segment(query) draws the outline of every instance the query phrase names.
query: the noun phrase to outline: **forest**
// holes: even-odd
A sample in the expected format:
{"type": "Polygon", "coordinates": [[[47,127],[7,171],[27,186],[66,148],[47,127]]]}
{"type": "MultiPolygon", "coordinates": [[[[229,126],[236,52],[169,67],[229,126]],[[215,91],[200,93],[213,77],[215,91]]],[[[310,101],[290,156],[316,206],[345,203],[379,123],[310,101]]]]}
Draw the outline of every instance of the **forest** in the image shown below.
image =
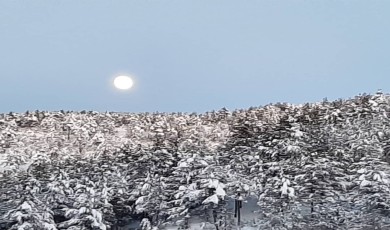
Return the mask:
{"type": "Polygon", "coordinates": [[[40,230],[123,229],[200,229],[230,230],[239,228],[246,229],[390,229],[390,95],[379,92],[373,95],[363,94],[351,98],[296,105],[285,103],[279,103],[230,111],[226,109],[202,113],[130,113],[79,111],[28,111],[24,113],[14,113],[0,114],[0,229],[40,230]],[[250,205],[256,206],[257,210],[251,214],[251,218],[240,218],[240,210],[250,205]]]}

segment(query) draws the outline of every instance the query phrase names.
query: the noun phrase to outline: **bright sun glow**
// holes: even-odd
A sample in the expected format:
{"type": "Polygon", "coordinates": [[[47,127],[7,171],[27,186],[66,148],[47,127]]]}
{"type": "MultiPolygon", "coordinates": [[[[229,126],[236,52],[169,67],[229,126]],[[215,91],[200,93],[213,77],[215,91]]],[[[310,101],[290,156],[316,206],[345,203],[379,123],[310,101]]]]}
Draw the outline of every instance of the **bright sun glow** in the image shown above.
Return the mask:
{"type": "Polygon", "coordinates": [[[130,77],[126,76],[117,76],[114,81],[114,85],[117,89],[126,90],[130,89],[133,85],[133,81],[130,77]]]}

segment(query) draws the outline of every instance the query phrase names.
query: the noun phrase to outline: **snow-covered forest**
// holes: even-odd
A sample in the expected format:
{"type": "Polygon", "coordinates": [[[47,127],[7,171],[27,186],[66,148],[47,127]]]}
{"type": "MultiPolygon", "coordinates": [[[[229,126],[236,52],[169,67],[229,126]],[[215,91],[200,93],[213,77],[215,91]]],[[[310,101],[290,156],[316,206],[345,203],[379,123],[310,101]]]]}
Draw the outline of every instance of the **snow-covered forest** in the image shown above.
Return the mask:
{"type": "Polygon", "coordinates": [[[350,99],[299,105],[284,104],[280,103],[234,111],[223,109],[202,114],[172,113],[138,113],[58,112],[32,111],[21,114],[14,113],[0,114],[0,229],[40,229],[44,230],[65,229],[128,229],[138,225],[142,229],[210,229],[225,230],[236,229],[238,224],[245,229],[390,229],[390,95],[379,93],[372,95],[360,95],[350,99]],[[255,211],[250,213],[244,211],[255,206],[255,211]]]}

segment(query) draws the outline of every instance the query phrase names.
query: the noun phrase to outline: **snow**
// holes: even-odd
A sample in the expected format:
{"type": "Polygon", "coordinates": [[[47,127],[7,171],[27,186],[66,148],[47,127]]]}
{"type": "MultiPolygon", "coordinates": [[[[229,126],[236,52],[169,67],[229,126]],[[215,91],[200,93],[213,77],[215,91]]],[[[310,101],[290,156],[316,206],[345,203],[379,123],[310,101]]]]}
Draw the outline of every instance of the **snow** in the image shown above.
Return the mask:
{"type": "MultiPolygon", "coordinates": [[[[210,224],[209,224],[206,226],[206,223],[191,223],[189,229],[194,230],[203,230],[211,228],[211,229],[215,229],[214,225],[210,224]],[[209,228],[207,228],[208,225],[209,228]]],[[[246,226],[239,228],[242,230],[257,230],[259,229],[255,227],[251,227],[246,226]]],[[[178,230],[178,227],[170,226],[172,227],[163,228],[166,230],[178,230]]]]}
{"type": "Polygon", "coordinates": [[[373,179],[373,180],[377,181],[382,182],[381,176],[380,175],[375,173],[373,179]]]}
{"type": "Polygon", "coordinates": [[[369,100],[369,102],[373,107],[377,107],[378,105],[378,103],[372,100],[369,100]]]}
{"type": "Polygon", "coordinates": [[[189,201],[194,201],[196,200],[202,195],[203,191],[201,190],[192,190],[194,191],[190,191],[184,196],[187,197],[189,198],[189,201]]]}
{"type": "Polygon", "coordinates": [[[183,168],[189,167],[187,166],[189,165],[185,162],[180,162],[178,166],[178,167],[183,168]]]}
{"type": "Polygon", "coordinates": [[[152,186],[148,183],[146,183],[142,186],[141,193],[141,194],[145,194],[145,192],[149,190],[151,187],[152,186]]]}
{"type": "Polygon", "coordinates": [[[218,204],[219,202],[219,200],[217,194],[215,194],[205,199],[202,203],[205,204],[211,203],[218,204]]]}
{"type": "Polygon", "coordinates": [[[219,181],[215,179],[209,179],[208,187],[211,188],[217,188],[219,184],[219,181]]]}
{"type": "Polygon", "coordinates": [[[282,180],[283,184],[280,190],[281,190],[281,194],[282,196],[284,195],[288,195],[289,197],[293,197],[295,196],[295,192],[294,188],[290,187],[289,188],[290,182],[290,180],[288,179],[283,178],[282,180]]]}
{"type": "Polygon", "coordinates": [[[209,164],[204,160],[200,160],[199,163],[200,163],[204,166],[208,166],[209,164]]]}
{"type": "MultiPolygon", "coordinates": [[[[390,177],[388,149],[390,96],[366,95],[346,100],[297,106],[282,104],[229,112],[224,111],[198,115],[157,113],[147,114],[58,113],[45,112],[47,117],[41,123],[31,127],[25,126],[19,121],[41,121],[32,114],[26,115],[20,114],[0,116],[0,175],[2,184],[0,192],[13,206],[8,219],[19,220],[21,226],[29,226],[24,220],[37,221],[48,229],[54,227],[69,228],[73,225],[90,224],[82,227],[104,229],[111,223],[104,223],[117,208],[140,214],[160,211],[173,217],[172,223],[183,224],[186,216],[190,219],[191,229],[200,229],[201,225],[213,227],[213,210],[219,218],[232,213],[233,196],[243,201],[242,213],[242,229],[251,229],[250,224],[259,226],[263,229],[283,229],[280,223],[290,226],[289,218],[298,218],[307,229],[336,221],[335,210],[348,217],[339,229],[360,229],[360,222],[366,223],[368,229],[372,219],[384,230],[389,219],[380,212],[380,208],[389,206],[390,177]],[[62,207],[68,220],[57,224],[52,221],[54,207],[62,207]],[[22,188],[27,192],[17,194],[22,188]],[[20,205],[20,200],[29,200],[20,205]],[[373,207],[373,212],[364,207],[373,207]]],[[[157,228],[157,221],[150,217],[141,221],[146,229],[157,228]]],[[[7,205],[1,200],[0,211],[7,205]]]]}
{"type": "Polygon", "coordinates": [[[371,184],[371,182],[367,180],[366,181],[365,179],[361,181],[360,186],[360,187],[364,187],[372,185],[371,184]]]}
{"type": "Polygon", "coordinates": [[[136,205],[140,205],[140,204],[144,203],[146,197],[144,196],[142,196],[138,198],[135,203],[136,205]]]}
{"type": "Polygon", "coordinates": [[[287,195],[288,193],[288,187],[286,182],[284,182],[282,187],[281,190],[281,194],[283,195],[287,195]]]}
{"type": "Polygon", "coordinates": [[[216,191],[216,195],[221,197],[225,197],[226,196],[226,192],[225,191],[222,187],[223,186],[217,186],[216,191]]]}
{"type": "Polygon", "coordinates": [[[288,196],[292,198],[293,197],[295,197],[295,189],[291,187],[289,187],[288,190],[288,196]]]}
{"type": "Polygon", "coordinates": [[[364,168],[360,169],[356,172],[360,174],[366,173],[366,169],[364,168]]]}
{"type": "Polygon", "coordinates": [[[45,223],[43,225],[43,229],[50,230],[57,230],[57,228],[55,224],[45,223]]]}
{"type": "Polygon", "coordinates": [[[26,202],[23,202],[22,206],[21,204],[21,209],[27,211],[32,211],[32,207],[30,206],[31,205],[26,202]]]}
{"type": "Polygon", "coordinates": [[[81,207],[78,212],[80,214],[88,213],[86,212],[89,210],[85,207],[81,207]]]}

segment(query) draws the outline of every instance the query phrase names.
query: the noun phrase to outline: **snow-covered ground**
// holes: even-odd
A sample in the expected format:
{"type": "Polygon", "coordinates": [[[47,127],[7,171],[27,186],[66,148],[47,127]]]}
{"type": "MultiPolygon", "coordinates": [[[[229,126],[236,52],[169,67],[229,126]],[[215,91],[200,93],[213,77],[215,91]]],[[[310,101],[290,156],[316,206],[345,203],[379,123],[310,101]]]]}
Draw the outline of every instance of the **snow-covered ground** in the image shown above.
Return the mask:
{"type": "MultiPolygon", "coordinates": [[[[251,225],[258,215],[254,212],[259,211],[259,206],[257,206],[257,202],[256,198],[252,197],[248,197],[243,203],[241,211],[241,230],[257,230],[259,227],[252,227],[251,225]]],[[[202,230],[212,228],[210,229],[216,228],[211,224],[205,224],[203,220],[195,216],[189,220],[191,230],[202,230]]],[[[122,230],[129,230],[139,228],[140,221],[136,221],[120,229],[122,230]]],[[[234,212],[234,199],[228,198],[227,206],[227,210],[232,213],[234,212]]],[[[178,226],[169,226],[164,228],[164,230],[178,230],[178,226]]],[[[237,219],[234,220],[237,221],[237,219]]]]}
{"type": "MultiPolygon", "coordinates": [[[[244,200],[241,211],[241,230],[254,230],[259,228],[257,227],[252,227],[251,225],[258,215],[254,212],[259,211],[259,207],[257,204],[257,200],[252,197],[247,198],[249,199],[244,200]]],[[[196,217],[193,217],[190,221],[190,228],[194,230],[200,230],[205,229],[206,225],[204,224],[202,220],[196,217]]],[[[229,198],[227,205],[227,208],[229,212],[233,213],[234,211],[234,199],[229,198]]],[[[174,226],[170,226],[170,227],[165,228],[165,230],[176,230],[179,228],[174,226]]],[[[211,225],[208,225],[213,228],[215,228],[211,225]]],[[[235,219],[235,222],[237,222],[237,219],[235,219]]]]}
{"type": "MultiPolygon", "coordinates": [[[[193,230],[203,230],[205,229],[201,223],[194,223],[190,225],[190,229],[193,230]]],[[[244,230],[256,230],[259,228],[255,227],[243,226],[245,227],[238,228],[237,226],[237,229],[244,230]]],[[[164,229],[166,230],[176,230],[179,228],[175,227],[170,227],[168,228],[164,229]]]]}

